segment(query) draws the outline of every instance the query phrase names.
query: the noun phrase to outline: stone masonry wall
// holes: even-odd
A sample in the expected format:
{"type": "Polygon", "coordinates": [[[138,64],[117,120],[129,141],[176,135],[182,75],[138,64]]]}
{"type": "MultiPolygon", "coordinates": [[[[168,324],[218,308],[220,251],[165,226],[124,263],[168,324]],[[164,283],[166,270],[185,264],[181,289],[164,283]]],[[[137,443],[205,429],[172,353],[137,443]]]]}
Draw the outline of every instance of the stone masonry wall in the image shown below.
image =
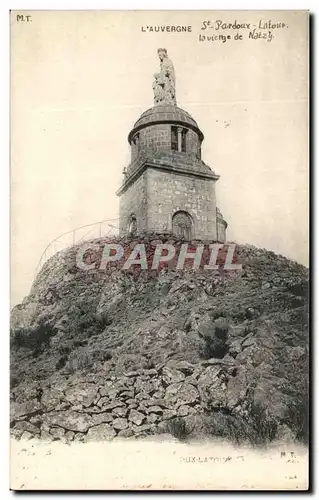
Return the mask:
{"type": "Polygon", "coordinates": [[[135,214],[137,222],[137,232],[145,230],[147,222],[147,199],[146,176],[146,171],[141,176],[137,178],[135,182],[129,186],[127,190],[120,196],[120,225],[121,233],[126,233],[128,229],[129,216],[133,213],[135,214]]]}
{"type": "MultiPolygon", "coordinates": [[[[176,417],[182,417],[190,430],[194,430],[195,425],[203,414],[207,400],[207,388],[215,388],[218,377],[231,377],[232,371],[237,368],[237,362],[231,359],[224,361],[210,360],[194,365],[186,361],[168,361],[167,365],[159,364],[153,369],[142,369],[124,372],[122,376],[117,376],[109,370],[109,366],[105,364],[105,371],[99,374],[77,375],[77,379],[70,380],[60,375],[52,379],[53,384],[46,386],[40,402],[34,398],[37,388],[28,386],[24,394],[24,400],[11,403],[11,434],[17,438],[28,439],[36,436],[46,441],[58,440],[69,442],[109,441],[116,437],[120,438],[139,437],[170,432],[170,428],[176,417]]],[[[240,400],[240,387],[234,386],[229,398],[226,388],[218,393],[219,399],[232,405],[240,400]]]]}
{"type": "MultiPolygon", "coordinates": [[[[168,124],[156,124],[139,131],[138,151],[133,141],[132,144],[132,162],[137,157],[139,153],[147,152],[151,151],[155,152],[160,151],[171,151],[171,129],[172,125],[168,124]]],[[[198,153],[200,146],[200,144],[197,133],[190,129],[183,127],[187,131],[186,140],[186,152],[195,156],[198,157],[198,153]]]]}
{"type": "Polygon", "coordinates": [[[175,212],[181,210],[187,211],[192,217],[194,222],[194,237],[200,239],[216,239],[216,210],[215,183],[212,179],[196,178],[194,176],[182,175],[150,168],[147,171],[147,188],[148,198],[147,221],[148,229],[154,229],[157,231],[172,231],[172,217],[175,212]]]}
{"type": "Polygon", "coordinates": [[[139,134],[139,144],[140,150],[171,150],[171,125],[167,124],[158,124],[141,130],[139,134]]]}
{"type": "Polygon", "coordinates": [[[196,157],[200,157],[200,141],[199,141],[197,133],[192,130],[188,130],[187,132],[186,139],[186,152],[190,154],[194,154],[196,157]]]}

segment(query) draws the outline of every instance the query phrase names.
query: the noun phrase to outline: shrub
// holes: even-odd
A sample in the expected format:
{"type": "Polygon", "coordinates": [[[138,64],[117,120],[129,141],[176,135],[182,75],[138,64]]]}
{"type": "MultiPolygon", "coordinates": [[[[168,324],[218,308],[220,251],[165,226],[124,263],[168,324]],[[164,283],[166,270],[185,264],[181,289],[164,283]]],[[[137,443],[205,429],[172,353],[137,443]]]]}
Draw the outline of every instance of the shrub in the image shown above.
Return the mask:
{"type": "Polygon", "coordinates": [[[211,328],[206,328],[204,334],[202,335],[205,341],[205,344],[201,350],[201,355],[207,359],[214,357],[220,359],[224,357],[228,351],[228,347],[227,343],[229,326],[228,321],[224,318],[220,317],[211,324],[211,328]]]}
{"type": "Polygon", "coordinates": [[[10,373],[10,388],[11,390],[16,387],[19,383],[19,377],[17,375],[10,373]]]}
{"type": "Polygon", "coordinates": [[[254,437],[253,444],[264,444],[271,441],[275,438],[277,433],[278,421],[272,417],[268,414],[267,409],[256,403],[252,403],[249,408],[248,421],[252,427],[254,431],[255,436],[254,437]]]}
{"type": "Polygon", "coordinates": [[[208,426],[209,431],[212,436],[226,439],[237,444],[239,444],[245,441],[249,441],[253,436],[253,431],[248,424],[241,418],[220,412],[215,412],[209,417],[208,426]]]}
{"type": "Polygon", "coordinates": [[[175,437],[180,440],[185,440],[187,437],[189,433],[187,429],[185,420],[181,417],[177,417],[168,421],[167,426],[169,433],[175,437]]]}
{"type": "Polygon", "coordinates": [[[248,442],[254,445],[263,445],[273,440],[276,436],[277,432],[278,422],[273,418],[269,416],[266,410],[258,404],[252,403],[249,408],[249,413],[245,418],[238,415],[234,415],[220,411],[214,411],[214,413],[210,415],[208,422],[208,428],[211,435],[227,439],[232,442],[239,444],[244,442],[248,442]]]}
{"type": "Polygon", "coordinates": [[[27,340],[27,330],[26,330],[22,328],[18,328],[20,329],[11,330],[10,334],[10,338],[11,346],[19,348],[20,347],[28,347],[26,340],[27,340]]]}
{"type": "Polygon", "coordinates": [[[108,312],[104,311],[97,314],[96,314],[95,318],[96,320],[103,328],[112,324],[112,320],[110,317],[108,312]]]}
{"type": "Polygon", "coordinates": [[[94,362],[92,355],[85,349],[78,349],[77,351],[71,354],[66,364],[66,368],[70,373],[74,373],[81,370],[88,368],[92,366],[94,362]]]}
{"type": "Polygon", "coordinates": [[[102,333],[105,328],[107,321],[105,316],[96,314],[96,301],[94,300],[85,299],[81,303],[71,307],[68,313],[68,321],[65,327],[65,335],[71,338],[77,335],[84,336],[86,339],[95,335],[102,333]]]}
{"type": "Polygon", "coordinates": [[[101,349],[97,350],[90,350],[87,348],[83,348],[75,351],[70,355],[68,360],[66,364],[66,369],[72,373],[90,368],[94,363],[98,361],[103,362],[111,359],[112,355],[110,351],[101,349]]]}
{"type": "Polygon", "coordinates": [[[211,314],[211,318],[214,320],[220,319],[221,318],[225,318],[227,317],[227,313],[222,309],[220,308],[216,308],[218,309],[213,310],[211,314]]]}
{"type": "Polygon", "coordinates": [[[308,395],[306,392],[304,395],[300,395],[300,397],[290,405],[287,411],[285,418],[285,422],[295,435],[297,440],[299,440],[307,444],[309,436],[309,404],[308,395]]]}
{"type": "Polygon", "coordinates": [[[62,355],[56,364],[56,369],[59,370],[65,366],[68,360],[68,359],[67,355],[63,355],[63,357],[62,355]]]}
{"type": "Polygon", "coordinates": [[[11,339],[11,345],[18,348],[22,348],[33,349],[33,355],[35,356],[42,352],[44,346],[47,346],[52,336],[56,335],[57,331],[53,326],[47,323],[43,323],[38,325],[35,329],[31,330],[21,328],[12,332],[11,339]]]}
{"type": "Polygon", "coordinates": [[[302,355],[294,354],[294,351],[289,348],[283,348],[281,344],[277,349],[278,355],[278,364],[273,371],[276,376],[281,376],[283,383],[281,390],[286,398],[288,407],[282,422],[290,428],[298,440],[307,443],[309,435],[309,348],[300,349],[302,355]]]}
{"type": "Polygon", "coordinates": [[[227,339],[229,329],[229,325],[228,321],[224,318],[221,317],[217,319],[214,322],[213,327],[214,325],[215,336],[218,338],[220,338],[226,341],[227,339]]]}
{"type": "Polygon", "coordinates": [[[290,403],[285,416],[284,422],[294,433],[297,439],[305,443],[308,443],[309,433],[309,362],[308,350],[306,350],[306,354],[299,360],[292,361],[291,364],[289,376],[283,388],[284,393],[289,396],[290,403]]]}

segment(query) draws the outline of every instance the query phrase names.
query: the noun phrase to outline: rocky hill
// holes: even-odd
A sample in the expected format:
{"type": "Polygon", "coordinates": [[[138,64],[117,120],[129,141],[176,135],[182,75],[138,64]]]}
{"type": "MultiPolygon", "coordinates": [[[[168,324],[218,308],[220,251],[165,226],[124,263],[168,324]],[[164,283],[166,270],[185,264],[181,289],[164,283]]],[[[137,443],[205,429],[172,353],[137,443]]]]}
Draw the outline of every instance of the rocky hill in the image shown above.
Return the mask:
{"type": "MultiPolygon", "coordinates": [[[[169,433],[179,438],[218,436],[238,442],[264,443],[278,438],[307,440],[308,426],[308,272],[306,268],[272,252],[248,246],[236,246],[235,261],[242,263],[242,270],[226,271],[221,264],[217,270],[192,270],[190,265],[182,271],[164,264],[158,271],[142,270],[137,265],[126,272],[116,264],[102,271],[98,269],[82,270],[75,264],[79,245],[57,254],[45,264],[33,285],[30,295],[12,311],[11,330],[11,433],[16,436],[81,441],[169,433]]],[[[155,235],[117,240],[128,251],[141,242],[146,244],[148,260],[152,258],[156,244],[168,241],[179,247],[182,242],[170,236],[155,235]]],[[[107,240],[100,239],[93,242],[102,248],[107,240]]],[[[87,262],[94,262],[98,257],[87,254],[87,262]]]]}

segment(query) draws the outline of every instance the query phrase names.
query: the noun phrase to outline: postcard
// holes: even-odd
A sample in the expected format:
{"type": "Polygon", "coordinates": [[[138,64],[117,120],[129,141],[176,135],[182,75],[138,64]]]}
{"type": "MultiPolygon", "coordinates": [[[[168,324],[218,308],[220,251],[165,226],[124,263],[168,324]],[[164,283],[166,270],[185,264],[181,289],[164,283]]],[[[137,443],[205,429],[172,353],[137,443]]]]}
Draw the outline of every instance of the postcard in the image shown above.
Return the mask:
{"type": "Polygon", "coordinates": [[[10,437],[11,447],[10,482],[11,490],[137,490],[288,491],[308,489],[309,401],[308,241],[309,187],[309,11],[89,11],[32,10],[11,12],[11,81],[10,86],[11,214],[10,437]]]}

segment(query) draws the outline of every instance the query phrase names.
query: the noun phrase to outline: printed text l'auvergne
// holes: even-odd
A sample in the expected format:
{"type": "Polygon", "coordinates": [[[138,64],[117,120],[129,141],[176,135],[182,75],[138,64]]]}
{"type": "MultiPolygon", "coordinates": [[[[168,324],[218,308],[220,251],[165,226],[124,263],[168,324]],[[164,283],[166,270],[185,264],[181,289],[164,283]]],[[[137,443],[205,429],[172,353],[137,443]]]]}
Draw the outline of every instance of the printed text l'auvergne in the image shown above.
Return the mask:
{"type": "Polygon", "coordinates": [[[192,31],[192,26],[178,25],[149,25],[151,26],[146,25],[142,25],[141,27],[141,31],[144,32],[158,32],[177,33],[181,32],[186,33],[191,33],[192,31]]]}

